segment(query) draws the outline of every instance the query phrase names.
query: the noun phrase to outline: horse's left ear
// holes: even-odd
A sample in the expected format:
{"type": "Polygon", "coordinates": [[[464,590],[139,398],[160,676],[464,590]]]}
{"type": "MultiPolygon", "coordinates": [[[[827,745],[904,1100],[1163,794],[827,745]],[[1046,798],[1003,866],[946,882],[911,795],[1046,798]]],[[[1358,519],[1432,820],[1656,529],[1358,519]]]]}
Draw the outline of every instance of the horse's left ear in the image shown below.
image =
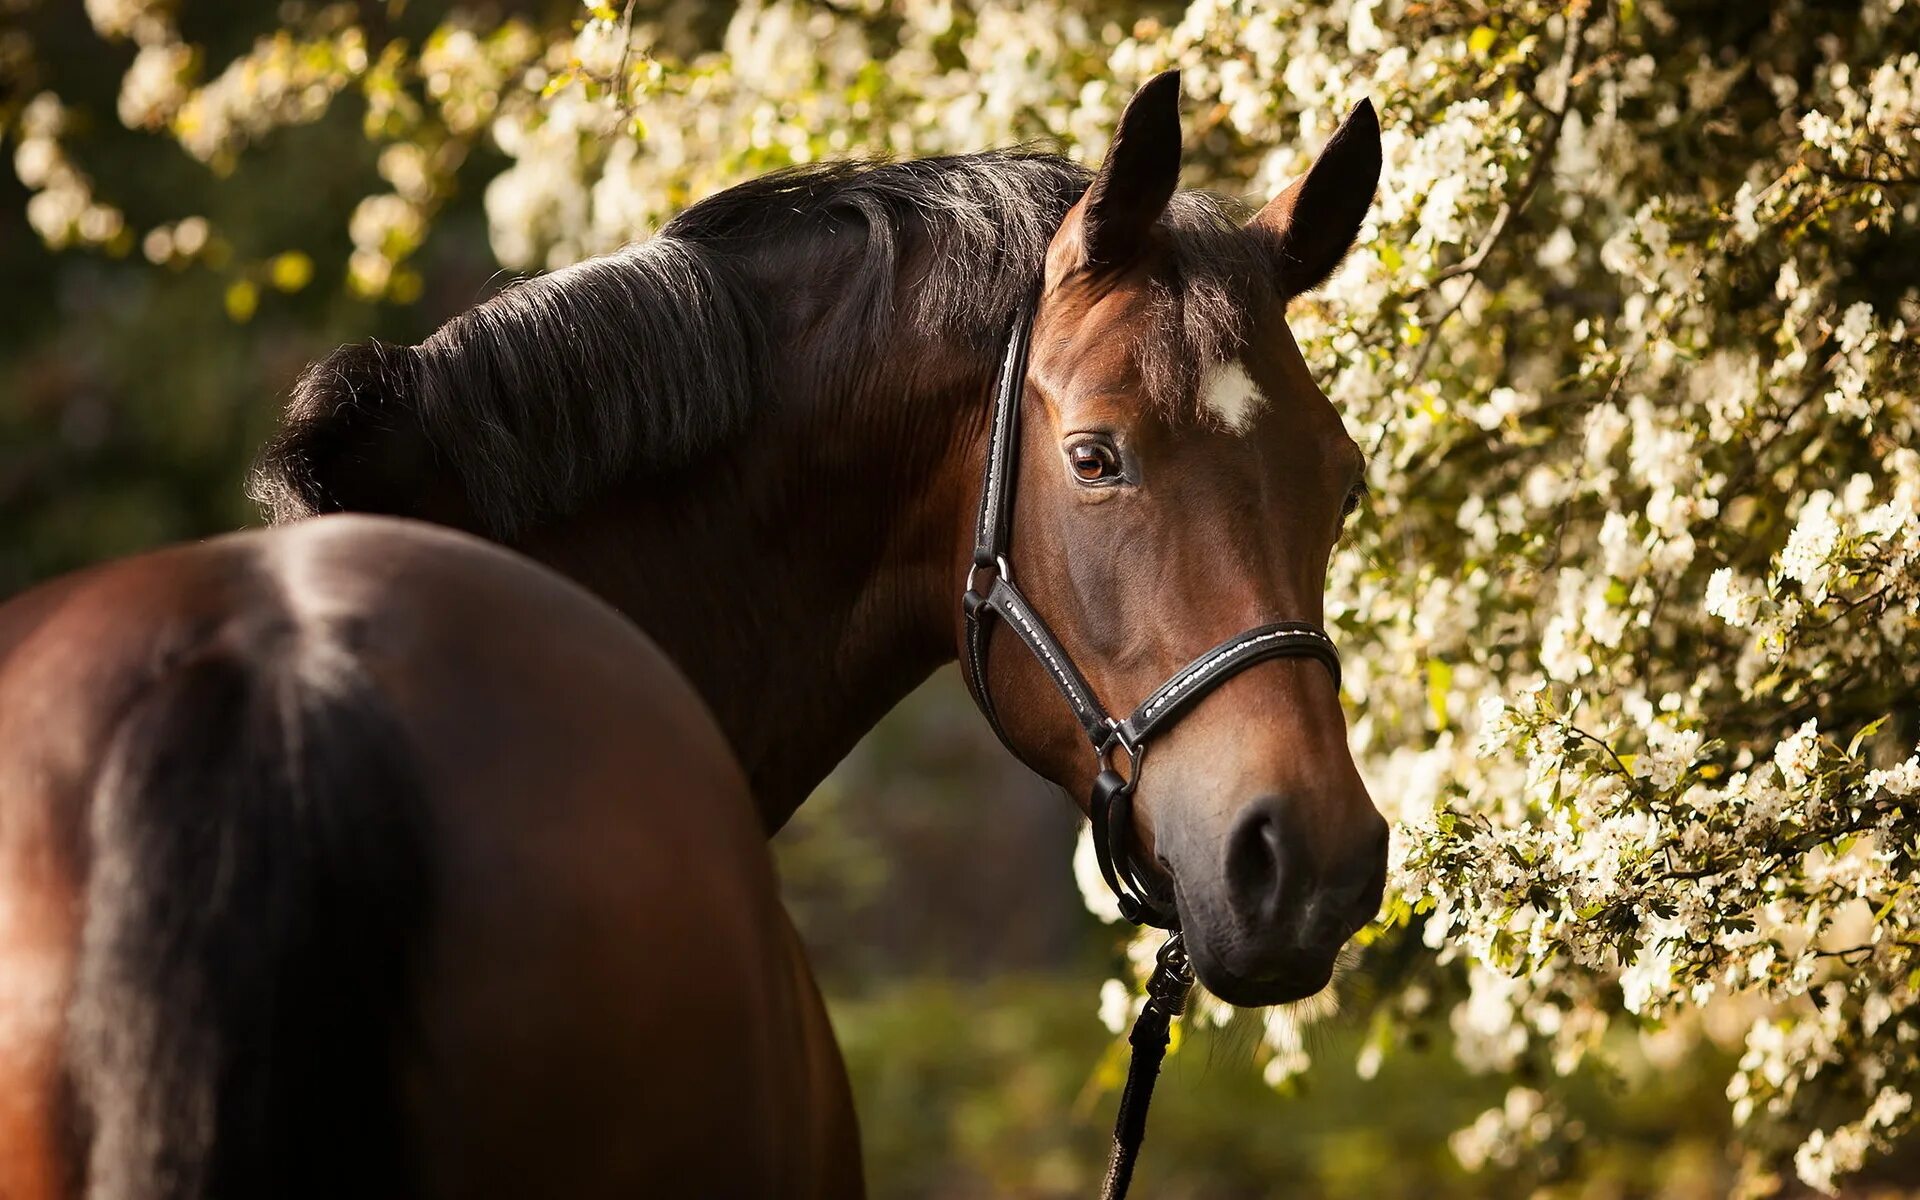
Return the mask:
{"type": "Polygon", "coordinates": [[[1152,78],[1129,101],[1101,167],[1090,187],[1069,213],[1055,239],[1055,249],[1066,261],[1054,260],[1055,268],[1109,270],[1128,265],[1147,246],[1149,233],[1178,186],[1181,155],[1180,102],[1180,71],[1171,69],[1152,78]]]}
{"type": "Polygon", "coordinates": [[[1382,165],[1379,123],[1370,100],[1362,99],[1339,126],[1307,172],[1257,213],[1247,227],[1269,238],[1278,288],[1288,299],[1318,286],[1332,274],[1352,245],[1373,201],[1382,165]]]}

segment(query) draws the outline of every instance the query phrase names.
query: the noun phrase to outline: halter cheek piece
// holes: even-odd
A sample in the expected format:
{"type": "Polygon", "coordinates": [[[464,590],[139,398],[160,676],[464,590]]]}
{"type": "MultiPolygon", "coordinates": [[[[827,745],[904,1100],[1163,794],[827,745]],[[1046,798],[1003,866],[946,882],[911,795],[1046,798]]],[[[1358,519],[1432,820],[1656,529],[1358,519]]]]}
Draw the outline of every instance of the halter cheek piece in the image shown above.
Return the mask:
{"type": "Polygon", "coordinates": [[[1174,674],[1123,720],[1109,715],[1067,652],[1015,583],[1009,555],[1019,420],[1035,306],[1031,296],[1022,308],[1008,341],[993,400],[992,422],[972,560],[962,596],[966,639],[964,672],[974,698],[1005,745],[1021,758],[997,715],[987,678],[989,638],[997,618],[1017,635],[1053,680],[1088,738],[1099,764],[1088,807],[1099,868],[1127,920],[1172,931],[1179,927],[1175,905],[1140,867],[1132,850],[1132,800],[1151,741],[1225,681],[1257,663],[1289,656],[1321,661],[1339,685],[1340,661],[1330,637],[1315,624],[1282,621],[1250,629],[1217,645],[1174,674]],[[1116,756],[1127,759],[1125,773],[1116,770],[1116,756]]]}

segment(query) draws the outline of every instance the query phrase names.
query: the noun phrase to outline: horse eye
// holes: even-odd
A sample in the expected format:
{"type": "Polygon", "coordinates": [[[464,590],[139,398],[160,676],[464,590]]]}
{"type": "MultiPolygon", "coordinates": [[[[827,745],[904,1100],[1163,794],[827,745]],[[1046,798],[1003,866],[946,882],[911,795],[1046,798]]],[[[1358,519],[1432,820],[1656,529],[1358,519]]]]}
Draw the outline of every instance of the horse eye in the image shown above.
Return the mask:
{"type": "Polygon", "coordinates": [[[1069,449],[1069,459],[1072,470],[1077,479],[1084,483],[1100,483],[1120,478],[1121,473],[1118,456],[1113,446],[1104,442],[1089,441],[1076,444],[1069,449]]]}
{"type": "Polygon", "coordinates": [[[1354,487],[1347,495],[1343,503],[1341,514],[1343,522],[1357,510],[1369,491],[1364,484],[1354,487]]]}

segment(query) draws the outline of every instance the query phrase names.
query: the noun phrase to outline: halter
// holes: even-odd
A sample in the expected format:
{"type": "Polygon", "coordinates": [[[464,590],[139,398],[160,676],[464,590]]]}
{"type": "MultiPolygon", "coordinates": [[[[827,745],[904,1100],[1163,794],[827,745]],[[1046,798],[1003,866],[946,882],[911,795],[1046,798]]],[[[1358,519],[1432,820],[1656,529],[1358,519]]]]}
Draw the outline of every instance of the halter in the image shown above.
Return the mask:
{"type": "Polygon", "coordinates": [[[1170,931],[1147,985],[1148,998],[1128,1037],[1133,1050],[1118,1113],[1103,1198],[1119,1200],[1126,1195],[1144,1130],[1153,1084],[1169,1041],[1171,1023],[1183,1013],[1193,979],[1174,904],[1138,865],[1132,839],[1132,800],[1152,737],[1174,724],[1220,684],[1259,662],[1285,657],[1312,658],[1325,665],[1339,688],[1340,663],[1333,641],[1319,626],[1301,622],[1278,622],[1249,629],[1208,650],[1161,684],[1123,720],[1110,716],[1067,652],[1016,584],[1009,559],[1019,416],[1038,293],[1026,299],[1009,336],[993,399],[992,422],[971,565],[963,585],[962,605],[966,630],[964,674],[976,702],[1005,746],[1024,761],[997,714],[987,678],[988,646],[995,619],[1012,629],[1052,679],[1088,738],[1098,765],[1088,806],[1098,867],[1127,921],[1170,931]],[[1116,770],[1116,755],[1126,758],[1126,772],[1116,770]]]}
{"type": "Polygon", "coordinates": [[[977,703],[1004,744],[1023,760],[999,719],[987,679],[987,652],[995,616],[1019,637],[1056,685],[1090,742],[1099,766],[1088,807],[1100,872],[1128,921],[1176,932],[1180,924],[1173,904],[1140,868],[1132,849],[1132,799],[1153,737],[1171,727],[1209,693],[1245,669],[1271,659],[1292,657],[1317,659],[1340,682],[1340,662],[1332,640],[1319,626],[1301,622],[1278,622],[1251,628],[1207,650],[1164,682],[1122,720],[1110,716],[1064,648],[1016,584],[1009,559],[1019,416],[1035,307],[1031,296],[1022,308],[1007,344],[994,396],[991,429],[972,560],[961,597],[966,629],[966,679],[977,703]],[[1126,772],[1115,770],[1117,756],[1126,758],[1126,772]]]}

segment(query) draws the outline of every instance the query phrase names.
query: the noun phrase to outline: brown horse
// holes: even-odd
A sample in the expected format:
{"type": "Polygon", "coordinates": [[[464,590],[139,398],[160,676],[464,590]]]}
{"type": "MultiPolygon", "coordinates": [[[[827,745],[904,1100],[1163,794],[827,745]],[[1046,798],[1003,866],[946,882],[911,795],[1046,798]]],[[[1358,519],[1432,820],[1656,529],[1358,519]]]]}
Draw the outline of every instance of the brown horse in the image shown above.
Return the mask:
{"type": "MultiPolygon", "coordinates": [[[[1309,372],[1284,319],[1288,301],[1324,280],[1349,249],[1370,205],[1381,165],[1378,124],[1365,102],[1347,117],[1306,176],[1243,222],[1212,198],[1180,191],[1177,76],[1161,76],[1133,98],[1097,177],[1055,157],[996,153],[886,165],[810,167],[741,185],[691,207],[647,243],[506,290],[413,347],[348,346],[304,377],[256,489],[278,520],[341,507],[428,517],[502,540],[584,583],[648,630],[693,680],[746,768],[767,829],[775,831],[862,734],[959,647],[958,591],[971,559],[996,362],[1029,296],[1038,295],[1021,416],[1012,552],[1028,596],[1106,704],[1133,704],[1207,646],[1267,621],[1321,622],[1325,566],[1345,516],[1363,495],[1361,454],[1309,372]]],[[[1387,833],[1353,765],[1333,679],[1318,663],[1278,659],[1232,677],[1156,745],[1135,806],[1137,855],[1172,890],[1201,982],[1235,1004],[1270,1004],[1319,991],[1344,940],[1378,908],[1387,833]]],[[[1095,768],[1084,735],[1044,669],[1011,638],[996,639],[985,673],[1009,741],[1041,774],[1085,796],[1095,768]]]]}
{"type": "Polygon", "coordinates": [[[341,516],[147,555],[52,582],[0,609],[0,1198],[166,1200],[209,1197],[850,1196],[861,1189],[850,1098],[824,1011],[779,899],[761,826],[724,738],[683,677],[628,621],[575,585],[485,542],[415,522],[341,516]]]}
{"type": "MultiPolygon", "coordinates": [[[[1325,560],[1358,488],[1360,458],[1286,333],[1285,304],[1331,272],[1359,229],[1379,173],[1378,127],[1358,108],[1304,179],[1242,225],[1209,198],[1179,192],[1176,82],[1163,76],[1134,99],[1098,177],[1049,156],[999,154],[778,175],[696,204],[648,244],[502,293],[414,348],[350,347],[307,375],[259,483],[277,518],[348,508],[421,516],[488,535],[570,574],[649,631],[717,716],[718,735],[672,667],[629,624],[519,559],[412,526],[331,519],[142,558],[49,585],[0,611],[0,1196],[858,1194],[858,1167],[843,1079],[760,844],[880,714],[956,651],[995,359],[1036,294],[1010,546],[1029,595],[1101,698],[1132,702],[1219,638],[1277,619],[1319,622],[1325,560]]],[[[1277,659],[1234,676],[1158,743],[1136,806],[1138,858],[1171,889],[1203,983],[1239,1004],[1289,999],[1324,987],[1336,948],[1378,903],[1385,830],[1352,768],[1333,679],[1316,664],[1277,659]]],[[[980,672],[1011,742],[1050,779],[1082,789],[1094,769],[1046,671],[1003,637],[980,672]]]]}

